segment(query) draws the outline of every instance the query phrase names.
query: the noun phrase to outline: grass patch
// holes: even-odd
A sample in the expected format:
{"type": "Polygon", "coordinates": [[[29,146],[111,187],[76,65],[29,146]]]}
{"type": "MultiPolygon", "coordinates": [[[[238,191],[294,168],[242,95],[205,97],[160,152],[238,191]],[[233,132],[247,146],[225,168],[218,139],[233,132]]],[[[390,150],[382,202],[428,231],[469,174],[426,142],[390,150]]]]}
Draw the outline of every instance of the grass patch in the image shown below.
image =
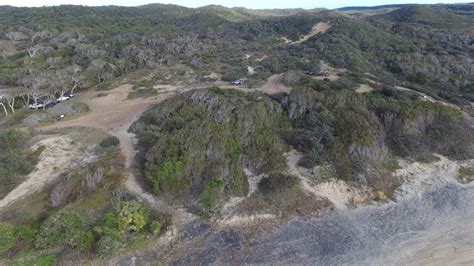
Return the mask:
{"type": "Polygon", "coordinates": [[[9,265],[16,266],[49,266],[54,264],[54,260],[57,258],[57,254],[46,254],[33,252],[30,252],[23,254],[8,263],[9,265]]]}
{"type": "Polygon", "coordinates": [[[155,89],[151,88],[136,88],[138,89],[133,89],[135,90],[128,93],[127,99],[146,98],[158,95],[158,93],[155,89]]]}

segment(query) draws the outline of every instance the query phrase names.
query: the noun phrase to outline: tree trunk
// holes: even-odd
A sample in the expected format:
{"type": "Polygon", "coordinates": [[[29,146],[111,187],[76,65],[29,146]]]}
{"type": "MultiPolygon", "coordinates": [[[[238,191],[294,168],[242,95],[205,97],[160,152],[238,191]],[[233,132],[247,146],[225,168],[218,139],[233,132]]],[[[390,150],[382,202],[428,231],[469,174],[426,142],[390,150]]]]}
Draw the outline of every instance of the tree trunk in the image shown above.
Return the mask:
{"type": "Polygon", "coordinates": [[[0,103],[0,104],[3,108],[6,116],[8,116],[8,112],[6,107],[4,103],[0,103]]]}
{"type": "Polygon", "coordinates": [[[25,105],[28,105],[29,104],[30,96],[27,92],[26,94],[22,94],[21,96],[23,101],[25,105]]]}
{"type": "Polygon", "coordinates": [[[15,106],[15,98],[12,99],[12,100],[8,102],[8,104],[13,114],[14,112],[15,114],[14,104],[15,106]]]}

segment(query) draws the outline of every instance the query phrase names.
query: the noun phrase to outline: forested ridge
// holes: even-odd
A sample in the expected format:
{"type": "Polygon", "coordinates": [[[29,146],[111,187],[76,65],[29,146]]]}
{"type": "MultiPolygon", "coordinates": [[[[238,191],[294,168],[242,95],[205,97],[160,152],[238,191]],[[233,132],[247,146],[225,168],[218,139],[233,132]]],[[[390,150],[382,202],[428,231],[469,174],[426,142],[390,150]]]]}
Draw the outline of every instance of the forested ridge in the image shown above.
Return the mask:
{"type": "Polygon", "coordinates": [[[321,59],[337,67],[351,70],[343,79],[349,85],[360,83],[368,72],[388,86],[403,85],[461,105],[468,105],[473,97],[473,19],[470,5],[441,8],[437,6],[410,6],[388,13],[362,18],[352,17],[340,12],[325,10],[252,11],[241,9],[231,9],[215,6],[193,9],[170,5],[148,5],[139,7],[91,7],[69,6],[33,8],[0,7],[0,50],[2,54],[0,61],[0,85],[5,93],[4,102],[23,96],[51,95],[67,90],[83,89],[107,82],[127,73],[157,65],[185,64],[194,69],[197,76],[206,76],[213,72],[220,72],[225,80],[244,78],[256,81],[265,79],[272,74],[290,71],[319,71],[321,59]],[[297,40],[319,22],[326,22],[332,27],[324,34],[319,34],[302,43],[285,43],[282,38],[297,40]],[[247,72],[247,65],[252,65],[256,70],[252,73],[247,72]],[[252,58],[245,60],[245,54],[251,54],[252,58]]]}

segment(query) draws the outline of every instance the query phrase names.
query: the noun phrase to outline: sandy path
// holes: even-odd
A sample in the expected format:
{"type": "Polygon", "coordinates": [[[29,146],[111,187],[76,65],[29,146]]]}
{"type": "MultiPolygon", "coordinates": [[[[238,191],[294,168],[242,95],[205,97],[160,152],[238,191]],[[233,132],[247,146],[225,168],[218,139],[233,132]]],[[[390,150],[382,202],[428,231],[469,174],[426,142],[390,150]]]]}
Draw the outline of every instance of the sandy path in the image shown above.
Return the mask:
{"type": "Polygon", "coordinates": [[[331,26],[331,25],[325,22],[320,22],[312,27],[312,30],[308,34],[301,36],[299,40],[295,41],[292,41],[285,37],[281,37],[285,44],[297,44],[302,43],[306,41],[320,33],[323,34],[332,27],[331,26]]]}
{"type": "Polygon", "coordinates": [[[435,103],[439,103],[444,105],[447,106],[460,110],[460,107],[454,104],[449,103],[441,100],[438,100],[422,92],[421,92],[404,87],[399,86],[395,86],[395,89],[402,91],[408,91],[413,92],[419,95],[423,100],[428,101],[435,103]]]}
{"type": "Polygon", "coordinates": [[[44,187],[53,182],[63,173],[75,165],[80,164],[82,159],[92,159],[92,157],[84,154],[77,145],[73,145],[71,139],[67,136],[55,136],[43,140],[39,142],[31,148],[34,150],[41,146],[45,147],[44,151],[41,154],[35,170],[28,176],[24,182],[19,185],[2,199],[0,202],[0,209],[26,197],[36,192],[41,191],[44,187]]]}
{"type": "Polygon", "coordinates": [[[357,93],[361,93],[361,94],[365,93],[369,93],[375,90],[373,87],[367,84],[360,84],[358,88],[356,90],[357,93]]]}

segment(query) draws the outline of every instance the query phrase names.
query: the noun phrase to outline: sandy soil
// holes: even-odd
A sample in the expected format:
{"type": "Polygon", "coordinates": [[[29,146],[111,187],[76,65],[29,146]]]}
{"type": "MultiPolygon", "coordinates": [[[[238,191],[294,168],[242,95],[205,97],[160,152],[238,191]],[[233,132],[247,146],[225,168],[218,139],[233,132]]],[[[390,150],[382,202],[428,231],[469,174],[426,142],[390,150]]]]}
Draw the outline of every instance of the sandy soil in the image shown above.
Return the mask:
{"type": "Polygon", "coordinates": [[[13,41],[0,40],[0,54],[3,55],[7,56],[11,56],[17,53],[15,42],[13,41]]]}
{"type": "Polygon", "coordinates": [[[399,86],[395,86],[395,89],[403,91],[410,91],[415,93],[419,95],[422,100],[438,103],[460,110],[460,107],[456,105],[443,101],[437,100],[430,96],[424,93],[410,89],[405,87],[399,86]]]}
{"type": "Polygon", "coordinates": [[[266,83],[263,85],[261,89],[256,89],[265,93],[272,94],[274,94],[284,92],[289,93],[292,89],[292,88],[285,86],[282,81],[283,77],[283,74],[277,74],[268,78],[266,83]]]}
{"type": "Polygon", "coordinates": [[[265,220],[272,220],[277,218],[272,214],[256,214],[258,215],[242,216],[233,216],[226,219],[220,220],[219,223],[220,226],[234,226],[243,227],[247,225],[254,225],[261,222],[265,220]]]}
{"type": "Polygon", "coordinates": [[[27,196],[40,191],[48,185],[56,181],[58,177],[69,169],[82,163],[94,160],[91,151],[90,155],[83,151],[80,146],[72,144],[71,138],[67,135],[63,136],[54,136],[40,141],[31,148],[34,150],[41,146],[45,147],[44,151],[41,154],[35,170],[28,176],[26,180],[4,197],[0,202],[0,209],[26,197],[27,196]]]}
{"type": "Polygon", "coordinates": [[[360,84],[358,88],[356,90],[357,93],[368,93],[374,91],[375,89],[371,86],[367,84],[360,84]]]}
{"type": "Polygon", "coordinates": [[[329,76],[322,76],[316,75],[318,76],[313,76],[313,79],[320,80],[328,79],[332,81],[339,79],[340,77],[339,75],[344,73],[348,71],[345,69],[341,69],[335,68],[331,66],[327,63],[321,60],[320,65],[321,70],[326,70],[329,72],[329,76]]]}

